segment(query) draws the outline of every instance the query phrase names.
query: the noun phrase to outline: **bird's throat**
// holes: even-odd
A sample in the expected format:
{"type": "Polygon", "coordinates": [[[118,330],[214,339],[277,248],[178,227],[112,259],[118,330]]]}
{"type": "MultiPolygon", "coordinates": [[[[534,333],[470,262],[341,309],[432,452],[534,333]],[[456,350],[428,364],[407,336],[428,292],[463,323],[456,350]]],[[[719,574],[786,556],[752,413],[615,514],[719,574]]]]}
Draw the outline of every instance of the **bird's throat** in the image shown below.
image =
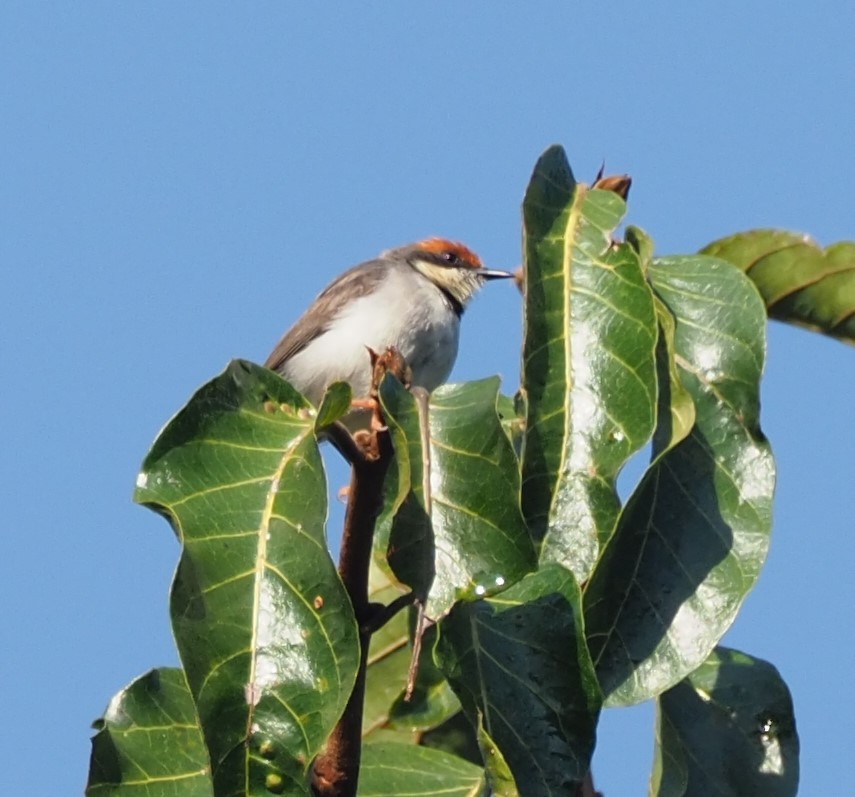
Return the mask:
{"type": "Polygon", "coordinates": [[[438,289],[447,300],[458,317],[462,316],[466,306],[474,294],[481,286],[481,281],[475,269],[464,269],[438,265],[422,260],[416,260],[412,262],[414,268],[438,289]]]}

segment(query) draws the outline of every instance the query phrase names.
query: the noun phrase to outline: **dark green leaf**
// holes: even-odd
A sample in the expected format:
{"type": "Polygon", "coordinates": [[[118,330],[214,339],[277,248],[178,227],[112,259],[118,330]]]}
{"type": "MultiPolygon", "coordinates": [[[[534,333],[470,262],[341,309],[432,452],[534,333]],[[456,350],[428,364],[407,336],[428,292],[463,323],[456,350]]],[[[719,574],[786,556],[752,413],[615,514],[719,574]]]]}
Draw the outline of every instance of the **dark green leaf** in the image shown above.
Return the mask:
{"type": "Polygon", "coordinates": [[[418,404],[412,394],[391,374],[385,374],[378,391],[385,419],[391,434],[395,455],[393,466],[386,477],[384,510],[377,524],[375,547],[385,553],[389,567],[399,581],[412,589],[422,602],[426,601],[434,576],[435,547],[432,527],[425,501],[425,493],[427,473],[422,439],[426,436],[422,427],[428,420],[422,419],[418,404]]]}
{"type": "Polygon", "coordinates": [[[481,766],[483,765],[483,758],[478,741],[476,731],[462,710],[461,710],[439,726],[422,734],[419,743],[424,746],[442,750],[481,766]]]}
{"type": "Polygon", "coordinates": [[[655,245],[653,240],[642,228],[632,225],[627,225],[625,232],[625,237],[626,241],[638,254],[642,268],[645,273],[655,253],[655,245]]]}
{"type": "Polygon", "coordinates": [[[350,409],[352,398],[352,390],[349,384],[344,382],[333,382],[326,390],[317,411],[315,422],[315,429],[319,430],[341,419],[350,409]]]}
{"type": "Polygon", "coordinates": [[[96,722],[97,734],[93,737],[89,777],[86,794],[91,797],[213,797],[213,792],[209,760],[193,702],[182,669],[164,668],[152,671],[137,679],[113,698],[103,718],[96,722]]]}
{"type": "MultiPolygon", "coordinates": [[[[364,719],[364,735],[375,739],[380,732],[394,731],[412,741],[415,734],[438,726],[460,710],[459,702],[442,675],[433,663],[431,651],[436,633],[431,629],[425,634],[414,692],[410,701],[403,701],[413,649],[411,643],[412,630],[408,623],[408,612],[404,609],[373,635],[369,652],[364,719]]],[[[402,593],[375,564],[371,574],[371,601],[388,605],[402,593]]]]}
{"type": "Polygon", "coordinates": [[[851,343],[855,343],[855,242],[839,242],[824,250],[808,236],[781,230],[755,230],[737,234],[714,242],[705,247],[701,252],[722,258],[736,265],[750,277],[760,291],[772,318],[816,330],[851,343]]]}
{"type": "Polygon", "coordinates": [[[791,797],[797,793],[799,774],[799,745],[791,697],[784,681],[772,664],[720,646],[692,675],[659,697],[657,723],[657,744],[651,794],[655,797],[702,797],[713,794],[723,797],[791,797]]]}
{"type": "Polygon", "coordinates": [[[612,191],[592,190],[575,182],[562,149],[554,146],[541,157],[532,176],[523,206],[525,237],[525,331],[523,355],[523,391],[527,399],[526,437],[523,452],[522,510],[535,537],[543,540],[541,561],[557,561],[572,569],[580,581],[585,581],[596,559],[599,547],[611,534],[620,508],[614,480],[627,459],[645,444],[653,430],[656,392],[654,356],[657,334],[652,295],[642,273],[638,254],[628,244],[614,244],[612,234],[625,212],[625,202],[612,191]]]}
{"type": "Polygon", "coordinates": [[[480,722],[503,756],[523,796],[565,794],[584,777],[589,768],[601,698],[585,643],[579,612],[579,592],[571,572],[558,565],[550,563],[497,596],[472,603],[459,603],[441,623],[437,657],[473,725],[480,722]]]}
{"type": "Polygon", "coordinates": [[[305,772],[336,722],[351,692],[358,663],[358,638],[352,608],[327,549],[325,536],[326,486],[310,414],[303,398],[275,373],[246,362],[234,361],[221,376],[202,387],[161,433],[143,465],[135,498],[169,517],[183,546],[172,590],[171,613],[176,640],[210,754],[216,794],[268,794],[271,785],[287,794],[308,794],[305,772]]]}
{"type": "MultiPolygon", "coordinates": [[[[621,515],[615,534],[606,547],[585,592],[585,613],[589,644],[608,705],[640,702],[664,691],[698,667],[729,627],[748,591],[754,586],[768,549],[775,472],[771,451],[759,427],[759,383],[765,351],[765,316],[757,291],[739,271],[725,262],[702,256],[659,258],[648,271],[655,290],[676,319],[675,350],[681,381],[693,398],[698,415],[691,434],[671,448],[674,434],[663,434],[655,440],[654,460],[621,515]]],[[[660,396],[660,419],[673,412],[668,390],[660,396]]]]}
{"type": "Polygon", "coordinates": [[[684,797],[688,786],[688,768],[685,751],[676,728],[661,710],[661,704],[657,702],[656,726],[653,769],[651,775],[648,797],[684,797]]]}
{"type": "MultiPolygon", "coordinates": [[[[436,641],[436,626],[431,626],[424,632],[416,681],[410,700],[406,700],[403,692],[396,698],[390,710],[389,721],[391,727],[415,731],[429,730],[438,726],[460,711],[460,704],[440,669],[434,664],[432,651],[436,641]]],[[[411,658],[412,646],[406,649],[411,658]]]]}
{"type": "MultiPolygon", "coordinates": [[[[405,688],[411,654],[406,611],[401,611],[372,635],[369,651],[363,721],[363,735],[372,739],[389,727],[389,716],[393,702],[405,688]]],[[[404,592],[392,581],[385,570],[375,561],[372,565],[370,575],[369,598],[374,603],[390,604],[404,592]]]]}
{"type": "Polygon", "coordinates": [[[438,750],[395,743],[375,743],[364,746],[358,793],[359,797],[459,797],[477,797],[484,792],[484,773],[482,768],[438,750]]]}

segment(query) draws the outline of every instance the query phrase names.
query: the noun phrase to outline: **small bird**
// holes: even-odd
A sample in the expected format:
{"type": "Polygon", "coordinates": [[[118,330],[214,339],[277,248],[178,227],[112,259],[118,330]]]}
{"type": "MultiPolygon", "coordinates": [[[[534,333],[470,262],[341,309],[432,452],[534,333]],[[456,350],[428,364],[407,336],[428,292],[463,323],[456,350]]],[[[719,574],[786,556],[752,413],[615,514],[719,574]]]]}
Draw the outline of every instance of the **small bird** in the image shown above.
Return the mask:
{"type": "MultiPolygon", "coordinates": [[[[317,406],[327,386],[336,380],[350,383],[355,398],[368,398],[371,388],[372,367],[369,349],[381,353],[393,345],[404,358],[412,373],[412,385],[431,391],[448,379],[458,352],[460,319],[469,301],[486,281],[514,276],[509,272],[484,268],[479,257],[466,246],[440,238],[433,238],[386,251],[378,257],[351,268],[332,282],[279,342],[264,365],[280,374],[317,406]]],[[[366,418],[365,413],[346,418],[348,428],[359,428],[366,418]]]]}

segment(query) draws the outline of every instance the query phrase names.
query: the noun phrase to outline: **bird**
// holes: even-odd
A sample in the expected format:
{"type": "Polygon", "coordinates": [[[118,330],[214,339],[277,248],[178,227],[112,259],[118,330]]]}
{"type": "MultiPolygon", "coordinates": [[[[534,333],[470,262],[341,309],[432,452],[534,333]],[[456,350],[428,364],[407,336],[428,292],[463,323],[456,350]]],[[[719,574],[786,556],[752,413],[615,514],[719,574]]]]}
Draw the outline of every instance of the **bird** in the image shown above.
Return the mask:
{"type": "MultiPolygon", "coordinates": [[[[328,385],[339,380],[349,383],[355,400],[370,397],[372,374],[371,352],[380,353],[393,346],[409,366],[411,386],[431,391],[446,381],[457,357],[461,317],[470,301],[486,281],[514,277],[510,272],[485,268],[479,257],[464,244],[437,237],[383,251],[379,256],[350,268],[330,283],[276,345],[264,365],[278,373],[317,407],[328,385]]],[[[352,411],[343,421],[351,431],[366,425],[366,412],[352,411]]]]}

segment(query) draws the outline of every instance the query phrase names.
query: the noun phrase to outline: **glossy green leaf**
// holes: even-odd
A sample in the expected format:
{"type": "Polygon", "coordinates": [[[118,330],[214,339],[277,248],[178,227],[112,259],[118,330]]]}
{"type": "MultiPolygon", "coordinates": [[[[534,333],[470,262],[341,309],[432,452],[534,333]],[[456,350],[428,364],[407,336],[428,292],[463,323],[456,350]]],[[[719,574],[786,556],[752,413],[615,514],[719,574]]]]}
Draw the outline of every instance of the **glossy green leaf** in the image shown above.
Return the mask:
{"type": "Polygon", "coordinates": [[[650,793],[652,797],[703,797],[712,794],[728,797],[790,797],[797,794],[799,775],[799,745],[791,696],[778,671],[770,663],[721,646],[689,677],[659,697],[657,709],[657,741],[650,793]]]}
{"type": "Polygon", "coordinates": [[[319,430],[341,419],[350,409],[352,398],[352,390],[349,384],[345,382],[334,382],[326,390],[318,408],[315,420],[315,429],[319,430]]]}
{"type": "Polygon", "coordinates": [[[584,582],[596,560],[599,548],[612,532],[620,507],[615,487],[616,476],[629,457],[646,443],[653,431],[656,394],[654,351],[658,334],[652,296],[642,272],[638,254],[630,245],[613,243],[612,234],[625,213],[625,202],[612,191],[594,190],[576,183],[562,149],[553,146],[541,157],[532,176],[523,205],[525,245],[525,330],[523,352],[523,391],[527,400],[527,419],[522,461],[522,507],[535,538],[543,540],[541,560],[562,562],[584,582]]]}
{"type": "Polygon", "coordinates": [[[86,794],[91,797],[213,797],[213,792],[209,761],[193,700],[187,686],[183,671],[176,668],[164,668],[151,671],[137,679],[113,698],[103,717],[95,723],[97,734],[93,737],[89,777],[86,794]]]}
{"type": "Polygon", "coordinates": [[[559,565],[547,564],[498,596],[472,603],[459,603],[441,623],[437,657],[473,725],[483,721],[483,729],[497,746],[523,796],[570,794],[572,787],[580,782],[589,769],[600,705],[600,694],[586,646],[579,612],[580,596],[572,573],[559,565]]]}
{"type": "MultiPolygon", "coordinates": [[[[429,461],[423,453],[420,412],[412,395],[393,378],[387,376],[380,385],[380,398],[396,451],[396,466],[388,485],[384,524],[389,530],[387,543],[380,539],[379,548],[388,550],[388,560],[397,578],[415,589],[432,583],[427,609],[441,616],[456,599],[497,591],[534,567],[534,550],[518,507],[519,479],[516,458],[497,414],[498,380],[494,378],[464,385],[442,387],[432,395],[429,411],[430,443],[429,461]],[[426,476],[429,472],[432,523],[426,512],[426,476]]],[[[401,614],[381,631],[383,641],[372,640],[367,694],[366,731],[397,729],[420,732],[437,726],[459,710],[459,703],[431,659],[433,631],[425,635],[415,691],[410,702],[402,700],[412,650],[401,614]],[[393,628],[398,632],[394,639],[386,639],[393,628]]]]}
{"type": "Polygon", "coordinates": [[[169,517],[183,547],[172,589],[171,614],[176,640],[210,754],[216,794],[268,794],[271,783],[283,794],[308,794],[305,772],[339,717],[352,689],[358,662],[358,638],[352,608],[327,549],[325,536],[326,484],[310,415],[303,398],[275,373],[246,362],[234,360],[223,374],[202,387],[161,433],[143,465],[135,498],[169,517]]]}
{"type": "MultiPolygon", "coordinates": [[[[675,351],[676,322],[668,307],[654,294],[654,305],[658,327],[658,337],[656,349],[656,372],[658,391],[657,415],[653,441],[655,449],[661,452],[685,438],[694,426],[696,416],[694,404],[691,395],[682,384],[675,351]]],[[[625,230],[626,240],[639,255],[643,272],[647,275],[655,253],[655,245],[652,238],[641,228],[630,225],[625,230]]]]}
{"type": "MultiPolygon", "coordinates": [[[[768,550],[775,471],[771,451],[759,427],[759,384],[765,353],[765,314],[757,292],[744,275],[728,263],[703,256],[659,258],[651,265],[649,273],[654,289],[676,319],[675,349],[681,382],[691,394],[698,416],[690,435],[672,447],[673,434],[663,434],[654,441],[654,460],[622,512],[616,531],[604,550],[585,592],[585,617],[590,649],[608,705],[638,703],[673,686],[703,661],[733,621],[746,594],[755,583],[768,550]]],[[[660,417],[670,417],[672,403],[667,390],[660,395],[660,417]]]]}
{"type": "Polygon", "coordinates": [[[429,421],[431,512],[435,550],[435,576],[427,604],[428,617],[438,618],[446,614],[457,599],[473,599],[496,592],[517,581],[536,566],[534,546],[521,514],[519,503],[520,479],[517,459],[497,413],[499,378],[493,377],[463,384],[441,386],[431,396],[429,421]]]}
{"type": "Polygon", "coordinates": [[[519,470],[516,456],[497,412],[499,380],[495,377],[474,382],[439,387],[431,396],[427,420],[430,433],[429,459],[423,455],[417,409],[411,396],[388,377],[381,385],[381,401],[392,435],[398,461],[393,504],[397,506],[389,537],[389,560],[397,577],[418,590],[425,584],[425,570],[432,576],[427,603],[427,615],[432,618],[442,617],[458,599],[474,599],[495,592],[516,581],[536,566],[534,548],[519,508],[519,470]]]}
{"type": "Polygon", "coordinates": [[[359,797],[460,797],[479,797],[484,794],[484,772],[482,768],[438,750],[395,743],[373,743],[364,746],[358,793],[359,797]]]}
{"type": "Polygon", "coordinates": [[[841,242],[830,246],[824,250],[808,236],[781,230],[760,229],[741,233],[714,242],[705,247],[701,252],[722,258],[736,265],[750,277],[761,293],[772,318],[809,328],[851,343],[855,343],[855,242],[841,242]]]}

